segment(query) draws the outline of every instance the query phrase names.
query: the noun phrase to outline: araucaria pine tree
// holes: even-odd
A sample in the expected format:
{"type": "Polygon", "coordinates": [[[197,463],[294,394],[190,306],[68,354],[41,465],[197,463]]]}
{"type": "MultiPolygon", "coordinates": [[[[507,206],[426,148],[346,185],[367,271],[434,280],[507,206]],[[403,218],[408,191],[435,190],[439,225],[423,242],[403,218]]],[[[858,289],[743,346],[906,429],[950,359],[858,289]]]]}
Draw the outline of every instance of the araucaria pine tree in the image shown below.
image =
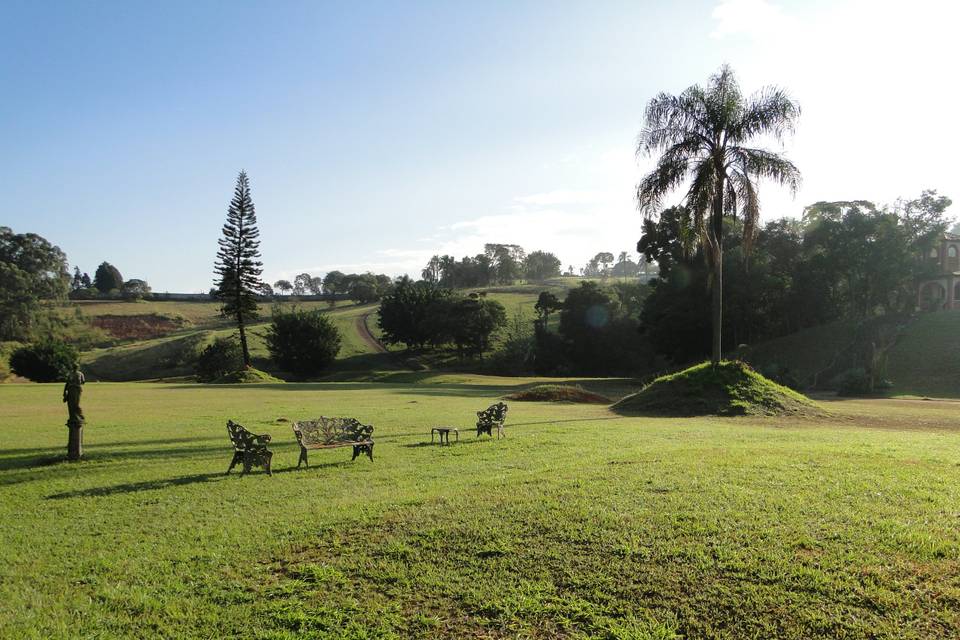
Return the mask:
{"type": "Polygon", "coordinates": [[[221,302],[221,316],[236,319],[240,339],[244,367],[250,367],[250,357],[245,330],[246,323],[258,316],[257,294],[262,284],[260,277],[262,270],[259,248],[259,234],[254,205],[251,198],[249,182],[246,172],[242,170],[238,177],[234,195],[229,206],[226,222],[223,227],[223,236],[219,241],[215,271],[218,277],[215,283],[218,298],[221,302]]]}

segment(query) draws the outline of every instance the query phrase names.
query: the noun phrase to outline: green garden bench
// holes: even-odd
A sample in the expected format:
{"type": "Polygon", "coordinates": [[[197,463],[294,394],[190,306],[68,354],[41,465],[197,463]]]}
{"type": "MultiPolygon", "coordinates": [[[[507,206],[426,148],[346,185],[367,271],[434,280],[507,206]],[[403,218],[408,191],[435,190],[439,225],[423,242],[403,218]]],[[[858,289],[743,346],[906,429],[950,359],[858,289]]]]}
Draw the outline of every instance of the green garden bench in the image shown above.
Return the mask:
{"type": "Polygon", "coordinates": [[[353,446],[353,461],[364,452],[372,462],[374,442],[372,436],[375,427],[362,424],[354,418],[334,417],[321,417],[315,420],[293,422],[292,427],[301,449],[298,465],[305,464],[309,466],[307,453],[309,449],[322,449],[353,446]]]}
{"type": "Polygon", "coordinates": [[[227,425],[227,432],[235,450],[233,458],[228,469],[227,474],[239,463],[243,463],[243,470],[241,475],[248,473],[253,466],[263,467],[269,475],[272,475],[271,462],[273,454],[267,447],[271,440],[271,436],[267,434],[258,435],[251,432],[238,423],[228,420],[227,425]]]}
{"type": "Polygon", "coordinates": [[[506,437],[504,430],[504,423],[508,407],[504,402],[499,402],[477,413],[478,418],[477,427],[477,437],[484,433],[492,437],[492,430],[495,428],[498,434],[497,438],[506,437]]]}

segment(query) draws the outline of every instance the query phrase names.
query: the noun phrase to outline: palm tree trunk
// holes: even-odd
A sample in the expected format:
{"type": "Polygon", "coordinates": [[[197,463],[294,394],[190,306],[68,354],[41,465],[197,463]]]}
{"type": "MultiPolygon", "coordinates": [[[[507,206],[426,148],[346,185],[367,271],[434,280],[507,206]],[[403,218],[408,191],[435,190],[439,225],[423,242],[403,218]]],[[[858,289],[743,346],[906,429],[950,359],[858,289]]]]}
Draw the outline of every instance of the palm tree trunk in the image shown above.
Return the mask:
{"type": "Polygon", "coordinates": [[[713,206],[713,213],[711,221],[713,248],[712,317],[712,362],[714,366],[718,365],[722,356],[722,309],[723,225],[723,204],[724,182],[722,170],[718,170],[719,178],[717,182],[713,206]]]}
{"type": "Polygon", "coordinates": [[[712,297],[712,362],[715,366],[720,362],[722,354],[722,246],[719,240],[717,240],[713,268],[712,297]]]}

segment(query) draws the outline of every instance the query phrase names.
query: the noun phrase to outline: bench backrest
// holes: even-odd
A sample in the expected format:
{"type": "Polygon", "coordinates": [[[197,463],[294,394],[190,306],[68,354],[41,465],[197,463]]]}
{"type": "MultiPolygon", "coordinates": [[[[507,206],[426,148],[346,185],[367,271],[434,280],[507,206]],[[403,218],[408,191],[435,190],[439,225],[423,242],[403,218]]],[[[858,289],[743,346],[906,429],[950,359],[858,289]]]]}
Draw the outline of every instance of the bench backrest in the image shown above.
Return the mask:
{"type": "Polygon", "coordinates": [[[478,412],[478,424],[485,426],[489,424],[494,425],[503,425],[508,408],[506,404],[502,402],[498,402],[498,403],[489,407],[485,410],[478,412]]]}
{"type": "Polygon", "coordinates": [[[361,424],[358,420],[352,418],[322,416],[315,420],[293,422],[292,427],[296,437],[301,446],[322,445],[330,445],[343,443],[366,442],[372,441],[373,426],[361,424]]]}
{"type": "Polygon", "coordinates": [[[254,441],[261,436],[254,434],[241,425],[228,419],[227,426],[228,435],[236,451],[246,451],[262,445],[254,441]]]}

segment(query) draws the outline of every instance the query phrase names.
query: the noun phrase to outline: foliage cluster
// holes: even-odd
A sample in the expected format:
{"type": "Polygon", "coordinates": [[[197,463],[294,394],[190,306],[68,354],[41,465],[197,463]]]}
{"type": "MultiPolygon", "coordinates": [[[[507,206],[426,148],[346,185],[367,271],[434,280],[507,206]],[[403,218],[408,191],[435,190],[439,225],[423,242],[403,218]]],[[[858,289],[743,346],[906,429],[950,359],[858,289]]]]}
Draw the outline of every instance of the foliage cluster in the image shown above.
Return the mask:
{"type": "Polygon", "coordinates": [[[429,281],[413,281],[405,276],[396,282],[393,291],[382,300],[378,315],[378,324],[383,333],[383,340],[389,344],[402,344],[414,348],[454,346],[459,356],[482,356],[490,348],[490,336],[507,323],[505,309],[499,302],[487,298],[482,294],[463,295],[429,281]]]}
{"type": "Polygon", "coordinates": [[[13,351],[9,360],[11,372],[35,382],[48,382],[63,381],[78,361],[79,357],[77,349],[71,345],[62,341],[51,339],[23,346],[13,351]]]}
{"type": "Polygon", "coordinates": [[[275,290],[283,294],[299,296],[328,294],[332,296],[346,295],[350,299],[359,304],[365,304],[374,302],[380,299],[393,288],[393,280],[385,274],[375,274],[368,272],[360,274],[354,273],[347,274],[334,270],[327,273],[324,277],[314,276],[308,273],[302,273],[296,276],[292,282],[285,280],[277,280],[270,291],[275,290]]]}
{"type": "Polygon", "coordinates": [[[561,262],[554,254],[543,251],[534,251],[528,254],[518,245],[489,243],[485,245],[484,252],[473,257],[465,257],[458,261],[451,255],[434,255],[422,271],[422,279],[449,288],[471,288],[488,286],[492,284],[511,284],[523,278],[538,282],[560,275],[561,262]]]}
{"type": "Polygon", "coordinates": [[[36,234],[16,234],[8,227],[0,226],[0,341],[11,340],[29,340],[37,337],[37,323],[45,314],[40,301],[62,300],[67,292],[69,279],[65,254],[58,248],[36,234]]]}
{"type": "Polygon", "coordinates": [[[198,382],[213,382],[232,372],[236,371],[242,367],[242,351],[238,342],[232,337],[217,338],[201,350],[195,364],[195,372],[198,382]]]}
{"type": "Polygon", "coordinates": [[[302,377],[312,376],[321,372],[333,362],[341,348],[342,338],[339,331],[327,315],[318,310],[305,311],[297,309],[287,312],[281,312],[275,309],[272,321],[266,335],[266,342],[271,357],[281,369],[302,377]]]}

